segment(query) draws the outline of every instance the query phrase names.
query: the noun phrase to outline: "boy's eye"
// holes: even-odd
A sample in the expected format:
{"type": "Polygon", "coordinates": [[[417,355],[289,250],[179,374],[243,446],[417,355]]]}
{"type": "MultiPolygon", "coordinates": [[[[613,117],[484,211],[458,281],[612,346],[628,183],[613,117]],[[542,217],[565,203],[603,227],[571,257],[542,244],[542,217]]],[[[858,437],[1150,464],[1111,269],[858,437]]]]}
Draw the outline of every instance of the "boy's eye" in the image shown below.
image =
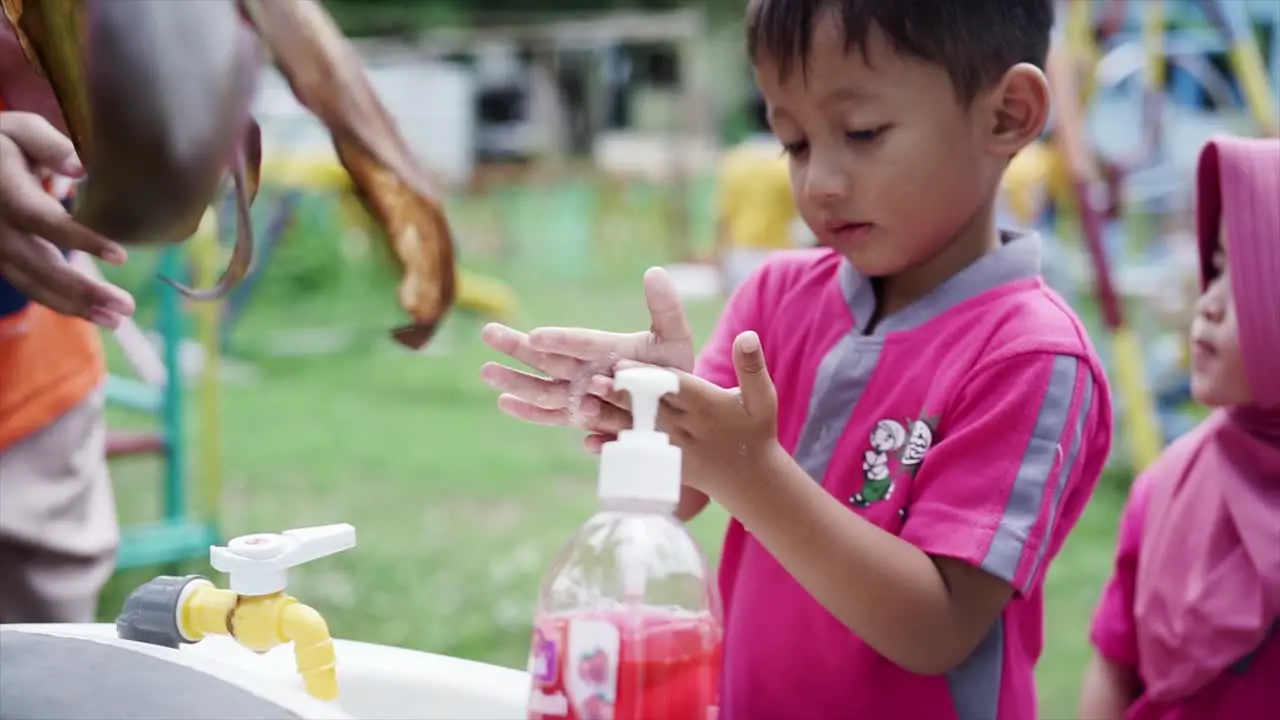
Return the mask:
{"type": "Polygon", "coordinates": [[[806,141],[796,141],[798,142],[786,143],[783,144],[784,151],[787,155],[796,156],[803,154],[807,149],[808,145],[806,141]]]}
{"type": "Polygon", "coordinates": [[[850,131],[846,133],[846,137],[850,140],[857,142],[868,142],[876,139],[881,135],[885,128],[884,126],[862,130],[850,131]]]}

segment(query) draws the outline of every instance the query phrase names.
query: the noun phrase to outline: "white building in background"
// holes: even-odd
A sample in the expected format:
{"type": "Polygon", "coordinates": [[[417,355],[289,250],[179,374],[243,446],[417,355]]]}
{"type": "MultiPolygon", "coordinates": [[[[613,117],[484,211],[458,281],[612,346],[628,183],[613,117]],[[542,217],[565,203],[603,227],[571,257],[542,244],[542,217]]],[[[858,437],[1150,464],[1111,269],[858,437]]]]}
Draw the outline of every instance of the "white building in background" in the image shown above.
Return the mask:
{"type": "MultiPolygon", "coordinates": [[[[470,72],[454,64],[425,60],[405,52],[387,52],[365,51],[365,64],[372,84],[418,158],[437,176],[452,185],[464,183],[471,177],[475,153],[475,82],[470,72]]],[[[296,100],[282,76],[272,67],[264,74],[254,107],[254,115],[262,127],[264,152],[268,157],[334,155],[330,137],[324,126],[296,100]]]]}

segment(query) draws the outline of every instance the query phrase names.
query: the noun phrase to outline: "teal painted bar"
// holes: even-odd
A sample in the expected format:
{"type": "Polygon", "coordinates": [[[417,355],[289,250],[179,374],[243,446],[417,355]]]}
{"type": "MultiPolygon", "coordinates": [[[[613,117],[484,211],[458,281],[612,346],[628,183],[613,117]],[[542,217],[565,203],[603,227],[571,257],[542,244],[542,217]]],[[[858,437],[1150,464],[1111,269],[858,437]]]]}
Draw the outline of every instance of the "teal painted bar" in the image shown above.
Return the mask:
{"type": "MultiPolygon", "coordinates": [[[[161,283],[158,328],[163,339],[162,354],[168,380],[164,389],[161,413],[162,430],[168,443],[168,453],[164,477],[164,519],[175,523],[186,517],[188,507],[186,475],[186,444],[183,399],[183,382],[180,360],[180,350],[184,334],[181,299],[174,287],[161,283]]],[[[172,247],[165,250],[160,265],[160,274],[172,278],[180,277],[183,265],[181,248],[172,247]]]]}
{"type": "MultiPolygon", "coordinates": [[[[167,443],[162,488],[162,521],[126,526],[121,529],[121,541],[117,559],[117,570],[163,565],[207,557],[210,546],[220,541],[216,523],[196,521],[190,517],[184,391],[180,362],[180,350],[185,333],[182,300],[176,290],[157,279],[155,284],[159,302],[157,328],[163,339],[161,354],[169,378],[164,388],[158,389],[132,379],[112,376],[108,378],[107,395],[109,402],[153,414],[167,443]]],[[[181,278],[185,254],[181,248],[168,248],[161,255],[158,270],[161,275],[172,278],[181,278]]]]}
{"type": "Polygon", "coordinates": [[[108,375],[105,389],[107,402],[113,404],[122,406],[139,412],[150,413],[160,413],[163,403],[162,392],[157,388],[141,381],[119,376],[108,375]]]}
{"type": "Polygon", "coordinates": [[[175,522],[163,522],[133,525],[123,528],[120,549],[117,556],[117,570],[122,570],[161,565],[208,557],[209,547],[220,542],[215,528],[208,524],[183,520],[175,522]]]}

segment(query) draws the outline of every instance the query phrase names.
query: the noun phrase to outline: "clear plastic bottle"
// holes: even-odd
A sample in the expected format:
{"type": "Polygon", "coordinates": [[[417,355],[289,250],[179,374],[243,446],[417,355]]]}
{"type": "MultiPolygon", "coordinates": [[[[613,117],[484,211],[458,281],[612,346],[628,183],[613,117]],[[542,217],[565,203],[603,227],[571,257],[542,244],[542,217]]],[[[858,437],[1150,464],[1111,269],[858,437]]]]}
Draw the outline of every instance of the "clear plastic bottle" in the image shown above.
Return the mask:
{"type": "Polygon", "coordinates": [[[634,426],[602,449],[599,480],[600,510],[580,528],[546,574],[541,593],[528,665],[533,682],[528,709],[529,720],[713,720],[718,712],[723,617],[717,588],[702,549],[674,514],[680,495],[681,452],[654,428],[660,396],[678,391],[678,378],[667,370],[640,367],[617,373],[615,386],[630,391],[634,426]]]}

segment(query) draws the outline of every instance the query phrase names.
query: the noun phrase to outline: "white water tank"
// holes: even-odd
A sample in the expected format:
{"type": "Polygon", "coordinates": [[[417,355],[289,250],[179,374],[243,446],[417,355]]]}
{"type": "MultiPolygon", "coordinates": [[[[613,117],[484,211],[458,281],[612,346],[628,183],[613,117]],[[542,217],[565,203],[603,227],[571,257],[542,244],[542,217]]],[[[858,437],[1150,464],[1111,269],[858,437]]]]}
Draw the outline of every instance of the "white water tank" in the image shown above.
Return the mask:
{"type": "Polygon", "coordinates": [[[526,672],[393,647],[335,639],[340,698],[331,704],[307,695],[296,672],[292,645],[284,645],[259,656],[225,637],[213,637],[176,649],[118,639],[114,624],[6,625],[0,632],[0,720],[292,720],[523,720],[531,682],[526,672]]]}

